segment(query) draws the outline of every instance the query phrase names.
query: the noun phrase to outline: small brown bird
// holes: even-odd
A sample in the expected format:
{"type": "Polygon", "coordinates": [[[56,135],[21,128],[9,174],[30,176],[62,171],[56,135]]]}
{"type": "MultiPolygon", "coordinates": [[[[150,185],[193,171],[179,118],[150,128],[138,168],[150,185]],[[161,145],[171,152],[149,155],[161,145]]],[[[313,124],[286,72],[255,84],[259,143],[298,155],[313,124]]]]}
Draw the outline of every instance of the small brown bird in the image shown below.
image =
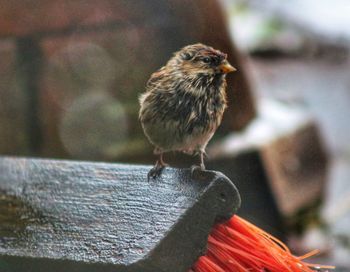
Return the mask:
{"type": "Polygon", "coordinates": [[[157,177],[166,165],[163,160],[163,153],[170,151],[178,151],[190,154],[200,154],[200,169],[205,170],[204,159],[205,149],[209,141],[220,124],[226,107],[226,74],[237,70],[227,62],[227,55],[206,45],[198,43],[186,46],[174,54],[167,64],[151,75],[146,87],[146,92],[140,96],[140,106],[139,117],[145,134],[150,142],[155,146],[154,153],[159,155],[159,159],[151,170],[148,176],[157,177]]]}

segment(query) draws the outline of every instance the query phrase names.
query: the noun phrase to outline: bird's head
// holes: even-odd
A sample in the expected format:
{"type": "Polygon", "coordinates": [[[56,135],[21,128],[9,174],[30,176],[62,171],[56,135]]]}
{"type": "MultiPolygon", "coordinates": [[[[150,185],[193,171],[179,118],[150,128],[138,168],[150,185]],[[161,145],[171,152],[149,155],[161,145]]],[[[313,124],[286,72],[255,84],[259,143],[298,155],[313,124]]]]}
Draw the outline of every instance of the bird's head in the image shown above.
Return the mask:
{"type": "Polygon", "coordinates": [[[175,53],[172,59],[167,63],[180,70],[184,76],[195,77],[199,75],[206,76],[225,75],[228,73],[236,71],[236,70],[227,60],[227,55],[218,50],[206,45],[198,43],[198,44],[189,45],[183,48],[179,51],[175,53]]]}

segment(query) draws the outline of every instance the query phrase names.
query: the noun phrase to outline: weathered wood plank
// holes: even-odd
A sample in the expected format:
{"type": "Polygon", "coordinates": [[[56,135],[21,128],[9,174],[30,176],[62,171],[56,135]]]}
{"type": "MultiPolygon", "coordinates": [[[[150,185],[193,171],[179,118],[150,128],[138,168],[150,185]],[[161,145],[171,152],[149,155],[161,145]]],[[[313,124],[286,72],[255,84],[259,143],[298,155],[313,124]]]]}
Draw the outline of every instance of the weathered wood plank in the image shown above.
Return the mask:
{"type": "Polygon", "coordinates": [[[186,271],[205,249],[207,236],[214,222],[219,219],[230,217],[239,206],[240,200],[236,187],[226,177],[219,173],[206,171],[197,173],[196,178],[192,180],[189,170],[167,168],[159,179],[148,181],[147,174],[149,167],[144,166],[30,159],[0,158],[0,271],[24,271],[105,271],[186,271]]]}

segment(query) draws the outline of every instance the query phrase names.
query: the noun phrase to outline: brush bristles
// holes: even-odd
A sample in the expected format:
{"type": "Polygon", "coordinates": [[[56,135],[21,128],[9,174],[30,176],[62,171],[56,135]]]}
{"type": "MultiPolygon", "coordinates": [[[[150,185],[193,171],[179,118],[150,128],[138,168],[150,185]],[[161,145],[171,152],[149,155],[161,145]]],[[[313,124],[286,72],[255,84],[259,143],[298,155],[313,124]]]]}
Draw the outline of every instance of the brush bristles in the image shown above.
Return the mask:
{"type": "Polygon", "coordinates": [[[325,266],[306,263],[302,260],[318,253],[317,249],[301,257],[297,257],[292,254],[286,245],[274,237],[243,219],[236,215],[228,221],[224,223],[216,225],[209,236],[206,255],[199,258],[193,267],[191,271],[196,272],[268,272],[313,272],[317,269],[334,269],[334,266],[325,266]]]}

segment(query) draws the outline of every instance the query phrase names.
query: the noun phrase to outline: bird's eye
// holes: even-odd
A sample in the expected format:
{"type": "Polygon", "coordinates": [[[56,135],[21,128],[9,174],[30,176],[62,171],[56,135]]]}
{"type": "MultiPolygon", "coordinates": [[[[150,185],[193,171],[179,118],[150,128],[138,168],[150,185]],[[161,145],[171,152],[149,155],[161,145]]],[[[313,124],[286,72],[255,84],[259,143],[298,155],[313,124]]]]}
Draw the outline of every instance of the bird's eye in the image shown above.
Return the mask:
{"type": "Polygon", "coordinates": [[[209,57],[205,57],[204,59],[203,57],[203,62],[205,63],[209,63],[211,61],[209,57]]]}

